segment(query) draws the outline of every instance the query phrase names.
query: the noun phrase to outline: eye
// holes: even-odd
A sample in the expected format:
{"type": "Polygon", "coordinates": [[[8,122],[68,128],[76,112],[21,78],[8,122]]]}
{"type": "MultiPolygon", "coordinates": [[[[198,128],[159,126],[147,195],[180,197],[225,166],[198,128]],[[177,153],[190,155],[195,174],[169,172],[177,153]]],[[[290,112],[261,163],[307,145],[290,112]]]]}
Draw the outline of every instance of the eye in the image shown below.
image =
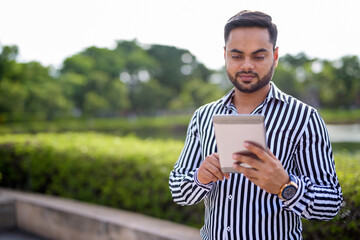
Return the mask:
{"type": "Polygon", "coordinates": [[[232,59],[241,59],[243,57],[240,55],[232,55],[232,57],[231,55],[232,59]]]}
{"type": "Polygon", "coordinates": [[[255,55],[254,58],[256,60],[264,60],[265,59],[265,55],[255,55]]]}

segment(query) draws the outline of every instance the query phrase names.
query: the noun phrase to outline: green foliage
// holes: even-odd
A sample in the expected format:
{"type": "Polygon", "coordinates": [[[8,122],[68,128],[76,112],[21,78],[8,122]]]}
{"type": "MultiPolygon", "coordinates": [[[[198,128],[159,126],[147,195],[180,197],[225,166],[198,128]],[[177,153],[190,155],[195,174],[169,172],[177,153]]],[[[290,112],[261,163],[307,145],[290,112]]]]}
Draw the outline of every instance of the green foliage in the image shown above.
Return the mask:
{"type": "MultiPolygon", "coordinates": [[[[0,134],[23,133],[56,132],[83,132],[90,131],[108,133],[113,135],[122,136],[133,133],[140,137],[146,137],[150,136],[154,138],[174,138],[184,140],[191,114],[185,115],[167,115],[155,117],[134,117],[136,116],[125,118],[89,118],[65,119],[49,121],[31,121],[6,123],[0,124],[0,134]]],[[[359,122],[360,118],[360,110],[339,110],[335,111],[329,110],[321,110],[320,112],[326,123],[352,123],[359,122]]],[[[170,104],[184,104],[184,102],[177,101],[170,104]]],[[[359,145],[354,144],[353,143],[355,149],[359,145]]]]}
{"type": "Polygon", "coordinates": [[[326,123],[340,123],[344,124],[349,123],[359,123],[360,121],[360,109],[353,109],[349,110],[343,109],[321,109],[319,111],[321,115],[324,119],[326,123]]]}
{"type": "Polygon", "coordinates": [[[15,119],[18,114],[20,114],[24,111],[25,105],[25,99],[27,98],[28,92],[24,89],[20,83],[16,82],[12,82],[8,80],[2,80],[0,83],[0,111],[3,113],[7,113],[11,114],[15,119]]]}
{"type": "Polygon", "coordinates": [[[133,91],[132,97],[131,101],[134,108],[138,113],[155,112],[160,109],[167,109],[168,102],[173,98],[174,92],[173,90],[167,87],[163,86],[155,79],[150,79],[149,81],[137,84],[137,87],[133,91]],[[151,98],[151,104],[149,101],[151,98]]]}
{"type": "Polygon", "coordinates": [[[19,51],[17,46],[6,46],[2,47],[0,46],[1,53],[0,54],[0,80],[3,79],[10,79],[15,78],[16,80],[16,77],[19,72],[18,64],[15,61],[19,51]]]}
{"type": "Polygon", "coordinates": [[[179,108],[183,109],[194,109],[197,107],[216,100],[220,98],[226,93],[215,84],[206,84],[200,79],[194,79],[183,85],[179,98],[175,99],[171,104],[172,109],[177,109],[179,108]]]}
{"type": "Polygon", "coordinates": [[[358,109],[360,106],[360,59],[356,56],[345,56],[340,59],[335,61],[331,61],[316,59],[310,59],[303,52],[295,56],[287,55],[281,58],[279,65],[275,72],[274,78],[274,82],[281,84],[280,88],[304,101],[309,104],[318,107],[335,109],[338,108],[347,108],[358,109]]]}
{"type": "Polygon", "coordinates": [[[274,75],[273,80],[277,87],[288,94],[299,98],[303,92],[302,85],[298,80],[297,80],[295,71],[290,67],[286,65],[286,63],[279,62],[279,63],[274,73],[274,75]]]}
{"type": "Polygon", "coordinates": [[[82,134],[74,133],[66,134],[9,135],[0,136],[0,168],[3,175],[2,186],[66,197],[128,210],[174,221],[195,225],[200,223],[203,216],[201,205],[185,209],[173,203],[168,186],[169,173],[182,148],[182,142],[173,140],[164,141],[151,139],[143,140],[130,136],[119,138],[101,134],[87,133],[82,134]],[[198,214],[193,213],[197,209],[198,214]]]}
{"type": "Polygon", "coordinates": [[[135,134],[140,137],[163,138],[161,139],[174,138],[184,140],[186,133],[186,131],[191,115],[178,115],[174,116],[152,117],[143,117],[100,119],[101,118],[93,119],[68,119],[49,121],[36,121],[18,122],[2,124],[0,126],[0,134],[23,133],[57,132],[85,132],[90,131],[108,133],[113,135],[122,136],[130,134],[135,134]]]}
{"type": "MultiPolygon", "coordinates": [[[[198,227],[202,225],[204,210],[202,204],[189,207],[181,207],[173,203],[168,187],[168,176],[183,146],[183,141],[146,139],[142,140],[132,136],[122,137],[91,133],[66,133],[68,134],[4,135],[0,136],[0,169],[2,176],[1,186],[61,196],[133,211],[198,227]]],[[[336,166],[339,179],[344,195],[345,203],[340,212],[334,219],[328,222],[304,221],[304,239],[356,239],[359,233],[360,225],[360,174],[359,168],[360,152],[355,149],[355,151],[337,150],[335,154],[336,166]]]]}
{"type": "Polygon", "coordinates": [[[80,115],[83,114],[86,116],[110,116],[117,115],[128,108],[130,103],[128,98],[129,94],[125,84],[120,81],[119,77],[120,69],[125,68],[125,57],[114,51],[104,48],[89,47],[82,52],[66,59],[59,78],[60,82],[64,83],[64,88],[66,96],[71,99],[80,115]]]}
{"type": "Polygon", "coordinates": [[[16,62],[16,57],[18,53],[17,47],[13,46],[14,47],[4,46],[0,55],[0,122],[19,120],[27,120],[28,117],[45,120],[52,119],[57,116],[66,116],[68,111],[72,108],[71,103],[67,100],[63,94],[61,85],[49,74],[51,68],[43,67],[39,62],[19,63],[16,62]]]}
{"type": "Polygon", "coordinates": [[[303,233],[304,239],[315,240],[325,239],[329,240],[350,239],[355,239],[359,236],[360,222],[360,168],[359,170],[360,153],[359,148],[356,153],[350,153],[346,151],[341,151],[335,155],[336,167],[339,180],[341,186],[344,194],[344,203],[338,215],[332,220],[328,222],[309,221],[303,220],[303,233]]]}
{"type": "MultiPolygon", "coordinates": [[[[17,62],[18,48],[14,46],[3,46],[0,50],[0,122],[10,122],[24,120],[47,120],[72,117],[114,117],[130,115],[152,115],[169,110],[174,111],[192,110],[205,103],[213,101],[221,97],[231,86],[223,69],[216,71],[208,69],[201,63],[187,50],[169,46],[157,45],[143,46],[135,40],[131,41],[117,41],[115,48],[111,49],[92,46],[65,59],[61,69],[56,70],[49,67],[45,67],[37,62],[21,63],[17,62]]],[[[288,55],[281,58],[273,79],[278,86],[287,93],[296,97],[311,105],[318,107],[352,109],[360,109],[360,59],[355,56],[346,56],[333,62],[309,58],[303,53],[294,56],[288,55]]]]}
{"type": "Polygon", "coordinates": [[[112,117],[130,114],[152,114],[169,109],[169,103],[178,97],[180,87],[186,82],[194,78],[200,78],[202,82],[206,87],[208,75],[212,72],[203,65],[197,62],[195,57],[186,50],[158,45],[147,48],[141,46],[135,41],[118,41],[115,49],[100,48],[93,46],[65,59],[61,69],[57,72],[36,62],[20,63],[16,61],[18,50],[17,46],[3,46],[0,50],[0,122],[10,122],[22,120],[48,120],[56,118],[80,117],[112,117]],[[186,71],[181,70],[185,67],[186,71]]]}

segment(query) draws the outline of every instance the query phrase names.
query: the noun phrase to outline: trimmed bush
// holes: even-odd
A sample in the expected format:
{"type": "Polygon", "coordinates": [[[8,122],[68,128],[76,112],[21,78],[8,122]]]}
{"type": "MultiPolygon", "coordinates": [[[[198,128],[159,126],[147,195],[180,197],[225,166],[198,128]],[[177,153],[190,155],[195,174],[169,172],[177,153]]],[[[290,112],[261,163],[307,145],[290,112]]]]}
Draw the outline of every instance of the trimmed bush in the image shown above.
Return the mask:
{"type": "Polygon", "coordinates": [[[360,150],[356,153],[350,153],[346,151],[343,151],[339,153],[335,153],[336,169],[340,184],[342,188],[344,197],[344,203],[338,215],[332,220],[328,222],[318,221],[311,221],[303,220],[303,235],[304,239],[319,240],[325,239],[328,240],[343,240],[358,239],[360,234],[360,156],[360,150]]]}
{"type": "Polygon", "coordinates": [[[92,131],[120,136],[124,136],[130,134],[135,134],[142,137],[152,136],[158,138],[172,138],[183,139],[185,137],[186,131],[191,115],[175,115],[177,116],[147,117],[122,118],[102,119],[98,118],[90,119],[71,119],[48,121],[28,121],[8,123],[0,125],[0,134],[38,133],[43,132],[85,132],[92,131]]]}
{"type": "MultiPolygon", "coordinates": [[[[0,136],[0,171],[2,175],[1,186],[65,197],[137,212],[197,227],[202,226],[204,211],[203,204],[186,207],[177,206],[172,200],[168,186],[169,173],[178,157],[183,146],[183,141],[147,139],[143,140],[133,136],[121,137],[91,133],[65,133],[67,134],[6,135],[0,136]]],[[[304,228],[303,235],[305,239],[356,239],[360,233],[360,150],[354,153],[338,150],[335,154],[337,172],[344,195],[345,203],[340,212],[331,222],[320,222],[303,220],[304,228]]]]}
{"type": "Polygon", "coordinates": [[[152,216],[199,227],[203,218],[202,204],[186,208],[179,206],[173,202],[168,186],[169,173],[178,157],[182,147],[183,142],[172,140],[156,140],[152,139],[142,140],[132,136],[122,137],[116,137],[102,134],[88,133],[69,133],[63,134],[13,135],[0,136],[0,170],[3,174],[3,178],[0,184],[3,186],[22,190],[42,193],[74,199],[142,213],[152,216]]]}

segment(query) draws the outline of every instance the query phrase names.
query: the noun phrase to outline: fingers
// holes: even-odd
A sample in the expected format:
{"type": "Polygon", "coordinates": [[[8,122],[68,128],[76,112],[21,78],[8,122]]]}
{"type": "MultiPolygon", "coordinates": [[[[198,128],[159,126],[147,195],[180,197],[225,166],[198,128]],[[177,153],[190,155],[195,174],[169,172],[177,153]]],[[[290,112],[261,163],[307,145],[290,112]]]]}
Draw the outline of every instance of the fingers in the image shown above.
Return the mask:
{"type": "Polygon", "coordinates": [[[244,143],[244,145],[249,151],[255,155],[255,156],[240,154],[234,154],[233,158],[238,162],[235,162],[233,167],[240,172],[247,178],[252,182],[261,188],[270,193],[277,193],[279,189],[288,179],[288,175],[281,163],[276,157],[269,149],[265,150],[253,144],[249,143],[244,143]],[[240,162],[245,163],[251,166],[253,168],[246,168],[239,165],[240,162]]]}
{"type": "Polygon", "coordinates": [[[246,148],[253,153],[260,159],[262,160],[267,158],[268,157],[267,150],[265,150],[262,148],[254,144],[248,142],[244,142],[244,144],[245,148],[246,148]]]}
{"type": "Polygon", "coordinates": [[[201,165],[198,171],[198,176],[197,176],[199,181],[204,184],[207,184],[211,182],[215,182],[219,180],[221,181],[225,179],[224,178],[228,179],[230,175],[227,173],[223,173],[220,166],[219,157],[217,153],[214,153],[214,154],[207,156],[204,161],[201,165]]]}
{"type": "Polygon", "coordinates": [[[210,158],[208,162],[207,163],[209,164],[204,164],[204,168],[217,179],[219,180],[224,178],[224,176],[220,169],[220,165],[219,165],[217,160],[212,156],[210,156],[210,158]]]}
{"type": "Polygon", "coordinates": [[[270,159],[276,159],[276,158],[271,152],[271,151],[264,150],[264,149],[256,145],[249,142],[245,142],[244,145],[250,152],[248,153],[236,153],[233,155],[233,159],[239,162],[244,163],[251,166],[253,168],[258,169],[265,165],[262,164],[268,162],[272,160],[270,159]]]}
{"type": "Polygon", "coordinates": [[[211,154],[213,155],[214,158],[215,156],[216,164],[218,168],[222,174],[222,179],[220,179],[218,180],[223,180],[224,176],[227,180],[228,179],[230,178],[230,174],[228,173],[223,173],[221,170],[221,168],[219,159],[219,155],[220,154],[216,153],[211,154]]]}
{"type": "Polygon", "coordinates": [[[256,155],[252,154],[247,154],[245,155],[240,153],[236,153],[235,155],[234,153],[232,157],[234,161],[233,167],[238,170],[237,168],[240,167],[249,168],[253,168],[257,169],[259,168],[261,163],[260,159],[258,159],[256,155]]]}
{"type": "Polygon", "coordinates": [[[240,164],[235,162],[232,167],[242,173],[245,177],[251,180],[251,181],[259,179],[261,173],[255,168],[253,167],[250,168],[246,166],[240,165],[240,164]]]}
{"type": "Polygon", "coordinates": [[[223,173],[225,177],[227,180],[230,179],[230,174],[228,173],[223,173]]]}

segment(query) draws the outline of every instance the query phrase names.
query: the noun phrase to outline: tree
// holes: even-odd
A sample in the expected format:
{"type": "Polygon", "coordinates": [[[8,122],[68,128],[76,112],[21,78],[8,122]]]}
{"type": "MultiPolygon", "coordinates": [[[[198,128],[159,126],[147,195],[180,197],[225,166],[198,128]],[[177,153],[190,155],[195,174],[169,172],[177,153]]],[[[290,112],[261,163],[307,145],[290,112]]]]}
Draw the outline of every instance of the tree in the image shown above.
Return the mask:
{"type": "Polygon", "coordinates": [[[196,57],[192,55],[189,51],[183,49],[179,49],[175,47],[166,46],[158,45],[153,45],[149,48],[148,53],[159,62],[160,67],[153,77],[158,79],[159,83],[172,89],[179,93],[182,86],[192,79],[195,78],[199,78],[204,79],[206,82],[212,72],[203,65],[196,61],[196,57]]]}
{"type": "Polygon", "coordinates": [[[147,113],[147,114],[151,113],[155,113],[158,111],[168,109],[168,102],[172,99],[174,95],[174,91],[166,86],[162,86],[156,79],[152,79],[148,81],[138,84],[131,99],[133,110],[137,112],[142,114],[147,113]]]}
{"type": "Polygon", "coordinates": [[[340,68],[336,68],[336,74],[337,82],[342,82],[338,86],[339,88],[337,92],[337,96],[340,103],[340,106],[349,108],[352,107],[359,107],[360,105],[359,101],[360,95],[360,62],[358,56],[346,56],[341,58],[341,63],[342,63],[340,68]]]}
{"type": "Polygon", "coordinates": [[[33,118],[44,119],[51,119],[62,116],[67,116],[72,106],[72,103],[65,96],[63,92],[63,87],[59,81],[53,77],[50,76],[49,71],[50,71],[49,67],[43,67],[40,63],[36,62],[30,62],[21,64],[22,70],[21,69],[22,75],[21,80],[23,84],[28,93],[25,104],[25,111],[27,115],[33,118]]]}
{"type": "Polygon", "coordinates": [[[16,61],[16,59],[18,55],[18,47],[16,46],[7,46],[1,47],[1,44],[0,46],[0,51],[1,49],[0,58],[0,81],[3,79],[10,79],[15,80],[16,78],[17,73],[19,73],[18,68],[17,69],[18,64],[16,61]]]}
{"type": "Polygon", "coordinates": [[[3,79],[0,83],[0,122],[4,122],[8,120],[17,120],[22,118],[24,113],[25,107],[25,101],[27,97],[28,93],[26,89],[19,83],[3,79]]]}
{"type": "Polygon", "coordinates": [[[292,66],[288,66],[285,64],[280,60],[280,61],[274,73],[273,81],[279,89],[280,89],[288,94],[293,96],[296,97],[301,98],[303,92],[302,89],[301,83],[296,77],[295,71],[292,66]]]}
{"type": "Polygon", "coordinates": [[[74,112],[88,116],[96,116],[101,117],[118,115],[129,107],[128,93],[124,84],[120,82],[119,75],[121,71],[125,68],[126,62],[123,53],[116,50],[112,50],[104,48],[90,47],[81,52],[68,58],[64,62],[59,79],[64,85],[65,91],[67,95],[75,104],[74,112]]]}
{"type": "Polygon", "coordinates": [[[205,82],[201,79],[192,79],[183,86],[180,93],[179,97],[175,99],[171,102],[171,108],[179,110],[180,109],[194,109],[202,105],[216,100],[222,97],[226,93],[219,86],[214,84],[205,82]]]}
{"type": "Polygon", "coordinates": [[[18,49],[16,46],[5,46],[2,49],[0,56],[0,113],[6,120],[16,120],[29,118],[34,119],[38,118],[45,119],[51,119],[57,116],[63,115],[68,112],[70,104],[64,96],[62,91],[62,87],[49,73],[51,68],[42,66],[39,62],[19,63],[16,60],[18,49]]]}
{"type": "MultiPolygon", "coordinates": [[[[24,119],[50,119],[69,116],[72,112],[74,116],[101,117],[111,117],[129,113],[144,114],[153,114],[165,110],[175,110],[192,109],[222,97],[232,86],[228,80],[224,67],[218,71],[210,70],[196,59],[189,51],[171,46],[157,45],[143,46],[134,40],[132,41],[117,41],[115,48],[111,49],[92,46],[65,59],[57,75],[51,74],[52,68],[42,66],[39,62],[18,63],[17,58],[19,50],[16,46],[0,46],[0,122],[24,119]]],[[[288,54],[281,58],[274,74],[273,80],[280,89],[316,107],[339,108],[358,108],[360,104],[360,59],[355,56],[347,56],[335,61],[329,61],[309,58],[303,52],[294,56],[288,54]]]]}
{"type": "Polygon", "coordinates": [[[360,65],[359,58],[355,56],[346,56],[335,62],[325,61],[323,63],[323,67],[322,71],[317,74],[317,78],[320,85],[321,83],[320,92],[320,97],[322,105],[329,108],[351,108],[360,106],[360,65]]]}

